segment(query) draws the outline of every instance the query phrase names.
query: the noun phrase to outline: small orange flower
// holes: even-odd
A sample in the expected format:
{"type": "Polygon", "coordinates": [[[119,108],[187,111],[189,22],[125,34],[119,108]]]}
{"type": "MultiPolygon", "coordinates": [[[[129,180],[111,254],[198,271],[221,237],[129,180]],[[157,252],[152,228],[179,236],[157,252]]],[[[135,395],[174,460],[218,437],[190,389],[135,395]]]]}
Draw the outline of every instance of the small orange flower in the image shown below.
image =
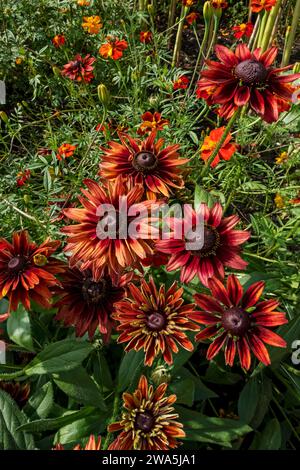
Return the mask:
{"type": "Polygon", "coordinates": [[[99,50],[99,54],[104,58],[106,59],[110,58],[114,60],[119,60],[123,55],[123,51],[127,49],[128,47],[128,43],[124,40],[119,40],[110,36],[109,36],[105,39],[107,39],[107,43],[102,44],[99,50]]]}
{"type": "Polygon", "coordinates": [[[65,36],[63,34],[59,34],[55,36],[52,40],[53,45],[57,48],[59,48],[65,44],[65,36]]]}
{"type": "Polygon", "coordinates": [[[294,204],[300,204],[300,192],[299,192],[296,198],[291,199],[289,202],[289,203],[294,204]]]}
{"type": "Polygon", "coordinates": [[[194,5],[195,1],[193,0],[182,0],[182,4],[187,7],[192,7],[190,6],[194,5]]]}
{"type": "Polygon", "coordinates": [[[16,183],[17,181],[17,186],[20,187],[26,184],[27,180],[30,178],[31,174],[30,170],[28,169],[24,170],[26,171],[22,171],[18,173],[16,183]]]}
{"type": "Polygon", "coordinates": [[[189,79],[185,76],[180,76],[173,84],[173,90],[184,89],[186,89],[187,88],[189,83],[189,79]]]}
{"type": "Polygon", "coordinates": [[[223,0],[211,0],[211,4],[213,8],[217,9],[222,8],[220,9],[224,9],[228,7],[228,2],[223,0]]]}
{"type": "Polygon", "coordinates": [[[231,29],[234,33],[234,37],[238,39],[242,38],[243,36],[250,37],[253,31],[254,25],[250,22],[246,23],[243,23],[237,26],[235,26],[231,29]]]}
{"type": "MultiPolygon", "coordinates": [[[[222,128],[215,129],[210,132],[209,136],[205,137],[203,144],[201,148],[201,158],[206,162],[212,154],[223,134],[226,127],[220,127],[222,128]]],[[[229,133],[225,140],[224,144],[222,146],[217,155],[211,164],[211,167],[215,167],[219,163],[220,159],[226,160],[230,160],[230,159],[235,152],[237,148],[235,144],[229,143],[232,137],[230,133],[229,133]]]]}
{"type": "Polygon", "coordinates": [[[275,4],[276,4],[276,0],[252,0],[251,3],[251,10],[256,13],[257,13],[263,10],[270,11],[275,4]]]}
{"type": "Polygon", "coordinates": [[[83,20],[82,27],[90,34],[98,34],[103,25],[101,22],[101,20],[100,16],[92,16],[88,17],[84,17],[83,20]]]}
{"type": "Polygon", "coordinates": [[[90,0],[77,0],[77,4],[80,6],[90,6],[90,0]]]}
{"type": "Polygon", "coordinates": [[[64,143],[58,148],[58,152],[56,155],[56,156],[58,160],[62,160],[63,158],[67,158],[73,156],[74,152],[75,151],[77,146],[66,143],[64,143]]]}
{"type": "Polygon", "coordinates": [[[191,25],[196,22],[200,15],[198,13],[194,12],[191,13],[186,16],[186,19],[187,23],[191,25]]]}
{"type": "Polygon", "coordinates": [[[153,113],[152,113],[148,111],[141,116],[143,121],[138,131],[138,134],[141,135],[145,134],[146,132],[150,132],[155,129],[157,130],[161,130],[166,126],[170,124],[169,120],[165,119],[162,118],[161,114],[157,112],[153,113]]]}
{"type": "Polygon", "coordinates": [[[151,42],[153,37],[152,33],[149,31],[141,31],[140,34],[140,42],[147,44],[151,42]]]}
{"type": "MultiPolygon", "coordinates": [[[[95,451],[101,450],[101,436],[98,436],[97,441],[96,440],[94,435],[90,435],[89,439],[86,445],[82,448],[80,444],[78,444],[72,449],[75,450],[95,451]]],[[[52,449],[53,450],[65,451],[63,444],[57,443],[52,449]]]]}

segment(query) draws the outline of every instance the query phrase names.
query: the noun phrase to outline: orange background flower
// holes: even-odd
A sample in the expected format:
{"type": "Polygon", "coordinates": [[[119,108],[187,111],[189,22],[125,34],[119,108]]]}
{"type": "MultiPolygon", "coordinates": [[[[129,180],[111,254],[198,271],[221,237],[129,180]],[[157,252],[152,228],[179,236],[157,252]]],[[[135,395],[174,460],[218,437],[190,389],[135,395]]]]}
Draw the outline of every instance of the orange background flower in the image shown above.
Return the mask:
{"type": "MultiPolygon", "coordinates": [[[[223,127],[212,130],[209,135],[210,136],[205,137],[203,144],[201,148],[201,158],[206,162],[212,154],[223,134],[226,127],[223,127]]],[[[224,144],[222,146],[217,155],[211,164],[211,167],[215,167],[219,163],[220,159],[226,160],[230,160],[237,148],[235,144],[230,142],[232,137],[230,133],[229,133],[225,140],[224,144]]]]}

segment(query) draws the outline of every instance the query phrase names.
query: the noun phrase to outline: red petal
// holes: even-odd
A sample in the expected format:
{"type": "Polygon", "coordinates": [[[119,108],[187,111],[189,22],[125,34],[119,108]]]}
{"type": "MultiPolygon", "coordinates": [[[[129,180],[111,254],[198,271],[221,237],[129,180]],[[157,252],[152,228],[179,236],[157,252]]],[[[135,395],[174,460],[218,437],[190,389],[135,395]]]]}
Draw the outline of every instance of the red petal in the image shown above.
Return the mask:
{"type": "Polygon", "coordinates": [[[209,287],[214,297],[215,297],[227,307],[231,307],[232,305],[230,299],[226,290],[223,284],[216,278],[213,278],[208,281],[209,283],[209,287]]]}
{"type": "Polygon", "coordinates": [[[255,334],[252,334],[248,336],[248,338],[249,344],[253,352],[258,359],[260,361],[265,365],[267,366],[271,364],[271,360],[270,359],[269,354],[264,344],[255,334]]]}
{"type": "Polygon", "coordinates": [[[227,285],[227,292],[232,304],[233,305],[237,306],[239,303],[243,295],[243,289],[239,281],[235,275],[230,275],[228,276],[227,285]]]}
{"type": "Polygon", "coordinates": [[[286,341],[277,334],[274,332],[266,328],[260,326],[256,326],[255,331],[256,335],[264,342],[270,345],[285,348],[287,345],[286,341]]]}
{"type": "Polygon", "coordinates": [[[214,358],[218,353],[222,347],[225,341],[227,336],[227,332],[224,332],[224,333],[214,340],[207,350],[207,359],[210,360],[214,358]]]}
{"type": "Polygon", "coordinates": [[[248,103],[248,102],[250,98],[250,91],[248,86],[243,86],[238,88],[234,96],[234,102],[236,106],[243,106],[248,103]]]}
{"type": "Polygon", "coordinates": [[[248,370],[249,370],[251,363],[251,356],[249,347],[247,342],[245,338],[241,337],[238,341],[237,345],[238,347],[238,351],[241,365],[243,369],[248,370]]]}
{"type": "Polygon", "coordinates": [[[253,284],[248,288],[243,297],[242,302],[242,307],[245,309],[249,308],[253,306],[257,303],[263,292],[265,285],[264,281],[260,281],[253,284]]]}

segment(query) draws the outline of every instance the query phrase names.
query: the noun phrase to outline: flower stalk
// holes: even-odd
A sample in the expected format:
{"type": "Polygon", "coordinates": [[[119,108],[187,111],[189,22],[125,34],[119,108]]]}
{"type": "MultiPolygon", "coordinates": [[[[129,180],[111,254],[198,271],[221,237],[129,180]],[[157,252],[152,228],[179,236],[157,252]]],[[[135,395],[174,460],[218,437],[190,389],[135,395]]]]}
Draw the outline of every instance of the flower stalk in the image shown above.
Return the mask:
{"type": "Polygon", "coordinates": [[[276,19],[279,13],[282,1],[283,0],[277,0],[276,4],[275,5],[272,9],[268,17],[261,45],[263,53],[264,53],[267,49],[269,45],[273,30],[276,19]]]}
{"type": "MultiPolygon", "coordinates": [[[[110,422],[110,424],[116,421],[118,415],[119,409],[119,397],[118,393],[115,394],[113,405],[113,411],[112,416],[110,422]]],[[[104,440],[103,450],[107,450],[111,442],[112,438],[112,433],[108,431],[105,441],[104,440]]]]}
{"type": "Polygon", "coordinates": [[[172,68],[174,68],[178,63],[182,40],[182,35],[184,23],[185,18],[189,10],[189,7],[182,6],[180,18],[179,22],[178,27],[176,38],[173,55],[172,64],[172,68]]]}
{"type": "Polygon", "coordinates": [[[293,47],[296,34],[299,22],[300,14],[300,0],[297,0],[294,11],[292,23],[290,28],[287,32],[287,34],[282,58],[281,67],[288,65],[290,59],[291,53],[293,47]]]}

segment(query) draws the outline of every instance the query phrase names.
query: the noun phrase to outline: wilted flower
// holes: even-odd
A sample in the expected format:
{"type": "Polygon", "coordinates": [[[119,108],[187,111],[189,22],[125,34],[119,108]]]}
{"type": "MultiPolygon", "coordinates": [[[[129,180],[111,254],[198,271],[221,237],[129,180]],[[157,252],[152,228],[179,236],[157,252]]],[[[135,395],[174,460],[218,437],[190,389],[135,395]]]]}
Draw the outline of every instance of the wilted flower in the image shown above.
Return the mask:
{"type": "MultiPolygon", "coordinates": [[[[201,148],[201,158],[206,162],[212,154],[221,138],[225,130],[225,127],[220,127],[222,128],[215,129],[210,132],[209,136],[205,137],[203,144],[201,148]]],[[[229,133],[226,138],[225,141],[211,164],[211,167],[216,167],[220,160],[230,160],[237,148],[235,144],[230,142],[232,138],[231,134],[229,133]]]]}
{"type": "Polygon", "coordinates": [[[56,155],[57,159],[60,160],[73,156],[77,146],[66,143],[64,143],[58,148],[58,152],[56,155]]]}
{"type": "Polygon", "coordinates": [[[189,83],[189,79],[185,76],[181,76],[174,82],[173,83],[173,89],[174,91],[180,89],[184,89],[188,88],[189,83]]]}
{"type": "Polygon", "coordinates": [[[84,17],[83,20],[82,27],[90,34],[98,34],[103,25],[101,22],[101,20],[100,16],[91,16],[87,17],[84,17]]]}
{"type": "Polygon", "coordinates": [[[213,8],[218,9],[224,9],[228,7],[228,2],[223,0],[210,0],[210,2],[213,8]]]}
{"type": "Polygon", "coordinates": [[[253,31],[254,25],[250,22],[246,23],[243,23],[239,25],[233,27],[232,30],[234,33],[234,37],[238,39],[240,39],[245,36],[246,37],[250,37],[253,31]]]}
{"type": "Polygon", "coordinates": [[[178,154],[179,144],[164,146],[164,139],[161,138],[156,141],[156,131],[153,131],[144,141],[136,140],[124,133],[119,135],[122,144],[114,141],[108,142],[109,148],[105,149],[100,165],[100,174],[104,179],[114,180],[118,175],[133,178],[134,184],[142,184],[148,197],[153,199],[158,196],[164,196],[169,197],[172,192],[172,188],[182,188],[184,184],[183,178],[180,173],[180,166],[188,162],[188,159],[180,159],[178,154]]]}
{"type": "Polygon", "coordinates": [[[156,249],[163,253],[171,255],[168,263],[166,267],[167,271],[172,271],[180,268],[180,278],[181,282],[188,283],[197,275],[204,286],[208,286],[208,279],[215,276],[223,279],[225,274],[224,267],[227,266],[236,269],[244,269],[248,265],[240,256],[241,246],[250,236],[249,231],[232,230],[240,221],[238,216],[233,215],[223,219],[223,210],[221,204],[217,203],[211,209],[205,204],[201,204],[196,211],[188,207],[184,220],[180,219],[172,218],[168,222],[172,230],[170,239],[156,241],[156,249]],[[184,235],[184,223],[192,227],[193,232],[195,227],[200,225],[204,218],[204,224],[203,241],[200,237],[198,242],[202,242],[202,248],[198,249],[191,249],[190,245],[191,241],[197,243],[198,239],[197,233],[193,235],[194,239],[190,240],[184,235]],[[179,234],[183,235],[179,239],[179,234]]]}
{"type": "Polygon", "coordinates": [[[277,48],[273,47],[262,53],[261,48],[257,49],[252,53],[245,44],[239,44],[234,52],[224,46],[219,45],[215,47],[216,54],[220,62],[208,60],[206,61],[208,68],[201,73],[201,78],[198,84],[198,90],[205,90],[210,87],[216,87],[211,101],[216,104],[220,104],[219,113],[222,117],[229,118],[233,115],[237,108],[249,104],[253,111],[260,115],[264,120],[270,123],[276,121],[282,108],[282,103],[287,104],[291,102],[293,93],[296,89],[289,84],[300,77],[300,74],[282,75],[278,75],[281,71],[286,70],[292,66],[277,69],[271,67],[277,55],[277,48]]]}
{"type": "Polygon", "coordinates": [[[120,40],[111,36],[106,37],[107,41],[107,42],[101,45],[100,50],[99,48],[99,53],[102,57],[106,59],[110,58],[114,60],[119,60],[123,55],[123,51],[127,49],[128,47],[128,43],[124,40],[120,40]]]}
{"type": "Polygon", "coordinates": [[[149,386],[146,377],[142,376],[139,381],[138,387],[133,394],[127,393],[123,393],[124,410],[120,421],[112,424],[108,427],[109,432],[122,431],[110,446],[108,450],[166,450],[175,448],[179,445],[176,439],[185,437],[182,424],[175,421],[178,417],[172,405],[176,402],[176,395],[165,396],[167,388],[167,384],[163,383],[154,390],[152,385],[149,386]]]}
{"type": "Polygon", "coordinates": [[[163,119],[160,113],[156,112],[152,113],[148,111],[144,113],[141,117],[143,122],[142,123],[139,128],[138,132],[141,136],[147,132],[151,132],[153,130],[161,130],[166,126],[170,124],[169,120],[165,119],[163,119]]]}
{"type": "Polygon", "coordinates": [[[51,256],[60,245],[60,241],[51,241],[47,239],[39,246],[29,240],[28,232],[24,231],[19,232],[15,232],[12,237],[12,243],[2,238],[0,240],[0,295],[3,297],[7,296],[9,300],[9,310],[15,311],[20,301],[26,309],[30,310],[30,298],[34,301],[45,308],[49,308],[52,295],[49,288],[59,284],[54,275],[63,271],[62,263],[56,260],[51,256]],[[41,263],[41,257],[45,262],[41,263]]]}
{"type": "Polygon", "coordinates": [[[257,13],[263,10],[270,11],[275,4],[276,4],[276,0],[251,0],[251,10],[256,13],[257,13]]]}
{"type": "Polygon", "coordinates": [[[140,34],[140,42],[147,44],[151,42],[153,38],[151,31],[141,31],[140,34]]]}
{"type": "Polygon", "coordinates": [[[93,69],[94,69],[93,64],[96,59],[89,54],[84,57],[78,54],[77,54],[74,61],[71,61],[63,66],[62,75],[66,76],[72,80],[80,82],[83,81],[88,83],[94,78],[93,69]]]}
{"type": "Polygon", "coordinates": [[[58,48],[64,45],[65,43],[65,36],[63,34],[59,34],[55,36],[54,37],[52,40],[53,45],[57,48],[58,48]]]}
{"type": "Polygon", "coordinates": [[[173,353],[177,354],[179,346],[189,351],[193,351],[193,345],[186,335],[185,331],[198,331],[199,327],[192,321],[194,310],[193,304],[185,305],[182,297],[183,293],[183,288],[179,288],[177,283],[173,283],[171,287],[166,290],[165,286],[161,284],[158,290],[151,276],[149,282],[142,280],[140,288],[132,284],[129,285],[127,298],[119,302],[115,306],[115,312],[112,317],[120,324],[117,328],[121,333],[118,339],[118,343],[128,343],[125,348],[126,352],[133,349],[137,351],[144,349],[145,353],[145,357],[144,361],[145,365],[151,366],[155,358],[162,355],[165,362],[170,365],[173,363],[173,353]]]}
{"type": "Polygon", "coordinates": [[[188,14],[185,19],[186,19],[187,23],[191,25],[192,24],[196,22],[200,15],[198,14],[200,13],[192,12],[188,14]]]}
{"type": "Polygon", "coordinates": [[[207,359],[212,360],[224,345],[225,349],[225,358],[226,364],[233,365],[236,352],[238,352],[242,368],[249,370],[251,363],[251,349],[260,362],[266,365],[271,363],[269,355],[264,343],[279,347],[286,347],[286,342],[278,335],[265,327],[274,327],[288,323],[284,313],[275,311],[279,304],[278,300],[268,300],[259,302],[265,286],[264,282],[260,281],[253,284],[244,292],[242,287],[236,276],[229,275],[226,288],[217,278],[209,280],[209,285],[212,295],[198,294],[194,296],[196,304],[202,309],[204,313],[195,313],[195,320],[208,326],[195,336],[198,341],[210,338],[214,338],[207,351],[207,359]]]}

